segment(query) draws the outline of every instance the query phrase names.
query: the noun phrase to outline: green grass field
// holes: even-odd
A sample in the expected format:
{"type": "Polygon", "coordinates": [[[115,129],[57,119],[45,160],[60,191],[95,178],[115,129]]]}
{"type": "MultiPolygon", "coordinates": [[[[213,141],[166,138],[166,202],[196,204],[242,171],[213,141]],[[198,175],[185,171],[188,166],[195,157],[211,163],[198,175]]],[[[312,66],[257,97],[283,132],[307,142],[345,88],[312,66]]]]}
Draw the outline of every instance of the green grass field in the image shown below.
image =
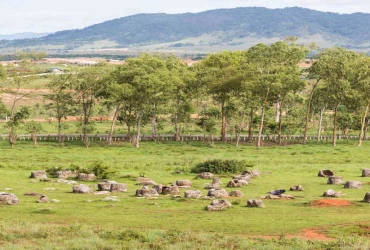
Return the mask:
{"type": "MultiPolygon", "coordinates": [[[[12,192],[18,196],[21,204],[13,206],[0,206],[2,217],[1,223],[0,248],[5,249],[196,249],[349,249],[357,246],[357,249],[368,249],[370,242],[365,238],[348,239],[348,237],[370,236],[370,221],[368,216],[370,205],[361,202],[366,192],[370,192],[370,178],[361,177],[361,169],[369,167],[368,158],[370,143],[366,141],[362,147],[356,147],[354,141],[342,141],[336,148],[323,143],[312,143],[308,145],[294,145],[286,147],[271,147],[257,148],[247,144],[237,148],[230,144],[216,144],[212,147],[202,143],[164,143],[144,142],[138,150],[127,144],[117,144],[111,147],[94,142],[89,149],[84,148],[80,142],[67,142],[63,148],[52,142],[41,142],[36,148],[29,142],[18,142],[12,150],[5,141],[0,141],[0,167],[1,179],[0,190],[12,187],[12,192]],[[158,183],[169,184],[182,179],[187,179],[193,182],[193,189],[201,190],[203,195],[207,194],[205,187],[208,180],[196,179],[190,170],[195,164],[210,159],[230,159],[245,160],[261,171],[263,177],[254,179],[249,185],[239,188],[245,195],[241,198],[228,198],[234,204],[231,209],[219,212],[209,212],[204,209],[210,202],[209,200],[177,199],[162,195],[156,199],[147,199],[135,197],[135,190],[140,188],[133,178],[142,175],[153,179],[158,183]],[[39,170],[54,167],[68,167],[72,165],[88,166],[97,161],[101,161],[119,172],[110,179],[127,184],[128,193],[115,194],[122,201],[114,203],[102,201],[102,196],[73,194],[71,186],[63,183],[57,183],[55,178],[50,182],[36,182],[28,178],[32,170],[39,170]],[[246,201],[251,198],[258,198],[273,189],[285,189],[298,184],[303,185],[304,192],[286,192],[295,196],[295,200],[265,200],[265,209],[255,209],[246,207],[246,201]],[[312,207],[308,203],[314,200],[322,199],[323,192],[332,188],[345,194],[344,198],[353,204],[347,207],[312,207]],[[360,180],[364,186],[360,189],[344,189],[342,185],[334,186],[326,184],[327,178],[316,177],[319,169],[331,169],[345,180],[360,180]],[[297,238],[304,229],[313,229],[337,240],[332,242],[319,242],[313,243],[303,240],[286,238],[287,234],[297,238]],[[46,195],[51,199],[59,199],[61,203],[40,204],[35,201],[40,197],[23,196],[30,191],[46,195]],[[279,239],[267,240],[261,236],[274,236],[279,239]],[[44,242],[46,247],[40,247],[40,242],[44,242]],[[45,188],[55,188],[55,190],[45,190],[45,188]],[[91,244],[86,246],[87,239],[91,244]]],[[[220,176],[224,187],[231,178],[227,176],[220,176]]],[[[93,187],[97,182],[86,183],[93,187]]],[[[229,192],[234,188],[226,188],[229,192]]]]}

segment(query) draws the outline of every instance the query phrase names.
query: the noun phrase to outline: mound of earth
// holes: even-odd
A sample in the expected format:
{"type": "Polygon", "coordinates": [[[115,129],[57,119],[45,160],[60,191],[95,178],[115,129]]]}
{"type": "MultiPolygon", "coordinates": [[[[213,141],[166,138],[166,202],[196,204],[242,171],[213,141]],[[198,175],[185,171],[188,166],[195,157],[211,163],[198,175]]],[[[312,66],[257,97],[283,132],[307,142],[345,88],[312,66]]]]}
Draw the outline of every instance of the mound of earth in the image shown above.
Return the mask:
{"type": "Polygon", "coordinates": [[[337,207],[348,206],[352,205],[350,201],[339,199],[322,199],[318,200],[312,201],[310,203],[311,206],[318,207],[337,207]]]}

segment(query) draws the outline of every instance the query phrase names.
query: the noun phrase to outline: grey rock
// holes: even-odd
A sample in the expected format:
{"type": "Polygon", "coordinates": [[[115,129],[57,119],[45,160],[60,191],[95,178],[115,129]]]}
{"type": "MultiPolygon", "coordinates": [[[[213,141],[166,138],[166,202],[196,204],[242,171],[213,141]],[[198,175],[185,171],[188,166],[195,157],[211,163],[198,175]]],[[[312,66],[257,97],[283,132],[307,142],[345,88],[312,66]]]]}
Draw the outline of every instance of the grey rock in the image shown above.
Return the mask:
{"type": "Polygon", "coordinates": [[[364,200],[363,198],[363,202],[368,203],[370,203],[370,192],[367,192],[365,195],[364,200]]]}
{"type": "Polygon", "coordinates": [[[47,176],[45,171],[43,170],[38,170],[40,171],[35,171],[31,172],[30,178],[45,179],[47,179],[47,176]]]}
{"type": "Polygon", "coordinates": [[[207,196],[214,197],[220,197],[224,198],[229,196],[228,192],[224,189],[210,189],[208,192],[207,196]]]}
{"type": "Polygon", "coordinates": [[[264,208],[265,206],[262,200],[260,199],[249,199],[247,202],[247,206],[250,207],[255,207],[264,208]]]}
{"type": "Polygon", "coordinates": [[[158,192],[154,189],[153,188],[149,188],[146,186],[145,185],[142,189],[136,190],[136,196],[141,197],[155,197],[159,196],[158,192]]]}
{"type": "Polygon", "coordinates": [[[185,187],[187,188],[192,186],[192,183],[188,180],[177,180],[176,182],[176,186],[180,187],[181,189],[181,187],[185,187]]]}
{"type": "Polygon", "coordinates": [[[89,186],[82,184],[78,185],[72,187],[73,191],[73,193],[81,193],[85,194],[92,193],[92,191],[89,186]]]}
{"type": "Polygon", "coordinates": [[[94,192],[94,195],[100,196],[101,195],[108,195],[112,193],[109,191],[97,191],[99,192],[94,192]]]}
{"type": "Polygon", "coordinates": [[[363,169],[362,172],[362,177],[370,177],[370,169],[363,169]]]}
{"type": "Polygon", "coordinates": [[[202,195],[200,190],[188,190],[184,192],[184,197],[187,198],[201,198],[202,195]]]}
{"type": "Polygon", "coordinates": [[[304,190],[302,186],[300,185],[295,185],[297,186],[292,186],[290,187],[290,191],[303,191],[304,190]]]}
{"type": "Polygon", "coordinates": [[[325,177],[334,176],[334,172],[331,170],[320,170],[318,174],[318,177],[325,177]]]}
{"type": "Polygon", "coordinates": [[[79,173],[78,175],[78,179],[82,181],[94,181],[96,180],[96,176],[95,174],[91,174],[79,173]]]}
{"type": "Polygon", "coordinates": [[[340,176],[329,176],[328,179],[327,184],[335,184],[333,185],[339,184],[343,184],[343,178],[340,176]]]}
{"type": "Polygon", "coordinates": [[[205,179],[212,179],[214,175],[212,173],[208,172],[205,172],[198,174],[198,178],[205,179]]]}
{"type": "Polygon", "coordinates": [[[11,193],[0,192],[0,205],[12,205],[19,204],[19,200],[17,196],[15,194],[11,193]]]}
{"type": "Polygon", "coordinates": [[[78,177],[78,172],[76,171],[64,170],[66,171],[58,171],[56,172],[57,178],[64,179],[70,178],[74,178],[78,177]]]}
{"type": "Polygon", "coordinates": [[[243,195],[243,193],[239,190],[236,190],[229,192],[229,196],[232,197],[242,197],[243,195]]]}
{"type": "Polygon", "coordinates": [[[49,203],[50,202],[48,197],[46,195],[42,195],[37,202],[40,203],[49,203]]]}
{"type": "Polygon", "coordinates": [[[330,190],[325,191],[323,195],[325,197],[335,197],[337,198],[342,196],[342,192],[338,191],[338,192],[332,189],[328,189],[330,190]]]}
{"type": "Polygon", "coordinates": [[[361,188],[362,185],[360,181],[348,181],[344,184],[344,188],[355,189],[361,188]]]}
{"type": "Polygon", "coordinates": [[[167,194],[176,195],[180,193],[179,188],[178,186],[163,186],[162,193],[162,194],[167,195],[167,194]]]}
{"type": "Polygon", "coordinates": [[[225,200],[213,200],[210,205],[208,205],[206,209],[209,211],[218,211],[233,207],[232,206],[232,205],[229,201],[225,200]]]}

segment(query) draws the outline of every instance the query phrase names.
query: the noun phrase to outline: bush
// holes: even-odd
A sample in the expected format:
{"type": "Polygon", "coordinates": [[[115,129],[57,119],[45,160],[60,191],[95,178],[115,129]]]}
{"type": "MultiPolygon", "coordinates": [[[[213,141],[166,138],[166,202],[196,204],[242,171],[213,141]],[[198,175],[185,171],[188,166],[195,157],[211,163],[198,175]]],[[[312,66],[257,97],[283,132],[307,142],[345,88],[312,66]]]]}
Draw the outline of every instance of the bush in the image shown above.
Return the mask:
{"type": "Polygon", "coordinates": [[[225,160],[215,159],[213,160],[209,160],[202,163],[197,164],[194,168],[191,169],[191,172],[194,173],[210,172],[216,174],[224,174],[231,173],[233,174],[238,173],[244,171],[249,167],[253,167],[253,165],[249,164],[248,165],[245,161],[231,160],[225,160]]]}

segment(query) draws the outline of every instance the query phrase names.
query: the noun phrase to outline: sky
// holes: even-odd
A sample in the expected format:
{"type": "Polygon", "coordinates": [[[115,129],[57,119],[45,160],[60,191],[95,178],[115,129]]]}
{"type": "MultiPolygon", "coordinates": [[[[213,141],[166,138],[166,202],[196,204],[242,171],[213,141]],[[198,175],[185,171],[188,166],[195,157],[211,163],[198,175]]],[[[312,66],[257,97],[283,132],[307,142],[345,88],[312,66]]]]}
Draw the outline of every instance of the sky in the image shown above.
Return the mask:
{"type": "Polygon", "coordinates": [[[174,13],[197,12],[213,9],[224,8],[247,7],[257,6],[271,8],[280,8],[297,6],[316,10],[343,13],[348,13],[361,12],[370,13],[370,0],[257,0],[160,0],[61,0],[0,0],[0,34],[12,34],[24,32],[54,32],[69,29],[78,29],[86,27],[90,25],[125,16],[141,13],[174,13]]]}

